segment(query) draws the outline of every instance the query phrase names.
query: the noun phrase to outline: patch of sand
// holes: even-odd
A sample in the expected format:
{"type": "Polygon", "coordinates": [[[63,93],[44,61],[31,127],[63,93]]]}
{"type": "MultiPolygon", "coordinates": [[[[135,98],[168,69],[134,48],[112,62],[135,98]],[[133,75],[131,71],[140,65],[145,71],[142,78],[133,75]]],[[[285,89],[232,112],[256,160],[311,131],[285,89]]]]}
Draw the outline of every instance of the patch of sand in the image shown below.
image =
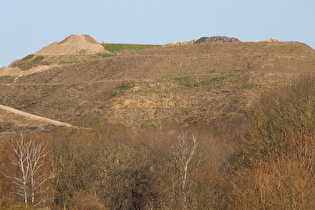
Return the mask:
{"type": "Polygon", "coordinates": [[[108,53],[101,44],[97,42],[94,38],[88,35],[71,35],[62,41],[53,42],[53,43],[43,48],[36,53],[34,54],[39,55],[70,55],[87,54],[108,53]]]}

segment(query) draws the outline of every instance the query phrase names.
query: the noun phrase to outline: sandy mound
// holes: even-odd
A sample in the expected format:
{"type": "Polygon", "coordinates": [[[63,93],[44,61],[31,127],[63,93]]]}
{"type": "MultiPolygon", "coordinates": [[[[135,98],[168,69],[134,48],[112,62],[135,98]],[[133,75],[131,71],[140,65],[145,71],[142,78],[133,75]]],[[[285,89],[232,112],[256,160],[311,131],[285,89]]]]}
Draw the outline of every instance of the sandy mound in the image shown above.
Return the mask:
{"type": "Polygon", "coordinates": [[[36,53],[36,55],[68,55],[87,54],[107,53],[109,53],[105,51],[103,46],[98,43],[95,39],[88,35],[71,35],[62,41],[58,41],[51,44],[43,48],[36,53]]]}

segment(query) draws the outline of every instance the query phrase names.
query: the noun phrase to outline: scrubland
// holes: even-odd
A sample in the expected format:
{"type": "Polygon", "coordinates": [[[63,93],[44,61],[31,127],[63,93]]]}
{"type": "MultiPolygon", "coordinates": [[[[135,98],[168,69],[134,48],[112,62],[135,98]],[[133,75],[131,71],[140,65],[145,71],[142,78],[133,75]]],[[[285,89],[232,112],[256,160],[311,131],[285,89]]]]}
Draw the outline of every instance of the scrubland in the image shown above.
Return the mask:
{"type": "Polygon", "coordinates": [[[8,85],[6,80],[2,81],[1,103],[37,114],[75,124],[80,128],[18,129],[11,134],[1,135],[0,178],[1,209],[47,207],[54,209],[312,209],[314,205],[315,117],[314,50],[298,43],[230,43],[206,45],[154,48],[57,68],[42,73],[21,78],[15,84],[8,85]]]}

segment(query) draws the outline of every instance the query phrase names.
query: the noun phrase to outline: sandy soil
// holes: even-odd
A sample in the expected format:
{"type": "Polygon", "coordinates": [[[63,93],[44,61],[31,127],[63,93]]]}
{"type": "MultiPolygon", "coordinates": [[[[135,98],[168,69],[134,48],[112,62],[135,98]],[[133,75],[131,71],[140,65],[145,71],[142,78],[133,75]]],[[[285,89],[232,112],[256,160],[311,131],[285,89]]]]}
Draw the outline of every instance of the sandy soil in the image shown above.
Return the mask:
{"type": "Polygon", "coordinates": [[[58,41],[51,44],[43,48],[36,53],[36,55],[68,55],[85,54],[89,54],[106,53],[106,52],[103,46],[95,40],[95,39],[88,35],[71,35],[62,41],[58,41]]]}

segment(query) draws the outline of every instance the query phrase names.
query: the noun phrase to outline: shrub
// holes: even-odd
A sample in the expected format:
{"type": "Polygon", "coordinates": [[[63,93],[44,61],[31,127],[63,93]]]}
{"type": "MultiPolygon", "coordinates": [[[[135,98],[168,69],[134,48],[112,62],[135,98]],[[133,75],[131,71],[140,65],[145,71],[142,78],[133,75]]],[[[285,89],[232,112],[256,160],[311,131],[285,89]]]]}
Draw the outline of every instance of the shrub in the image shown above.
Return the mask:
{"type": "Polygon", "coordinates": [[[258,158],[262,158],[267,152],[272,151],[277,155],[286,152],[288,140],[290,135],[297,137],[305,135],[314,136],[315,132],[315,85],[313,81],[313,76],[294,83],[293,85],[273,92],[263,97],[255,108],[255,111],[252,119],[251,126],[247,131],[244,137],[244,144],[247,153],[258,158]]]}
{"type": "Polygon", "coordinates": [[[243,139],[243,143],[238,151],[230,158],[233,174],[229,177],[231,181],[231,208],[250,209],[309,209],[315,205],[313,197],[315,193],[315,186],[313,181],[315,177],[315,143],[314,139],[315,135],[315,84],[313,83],[314,77],[307,77],[289,86],[267,94],[257,104],[249,127],[246,131],[243,139]]]}

